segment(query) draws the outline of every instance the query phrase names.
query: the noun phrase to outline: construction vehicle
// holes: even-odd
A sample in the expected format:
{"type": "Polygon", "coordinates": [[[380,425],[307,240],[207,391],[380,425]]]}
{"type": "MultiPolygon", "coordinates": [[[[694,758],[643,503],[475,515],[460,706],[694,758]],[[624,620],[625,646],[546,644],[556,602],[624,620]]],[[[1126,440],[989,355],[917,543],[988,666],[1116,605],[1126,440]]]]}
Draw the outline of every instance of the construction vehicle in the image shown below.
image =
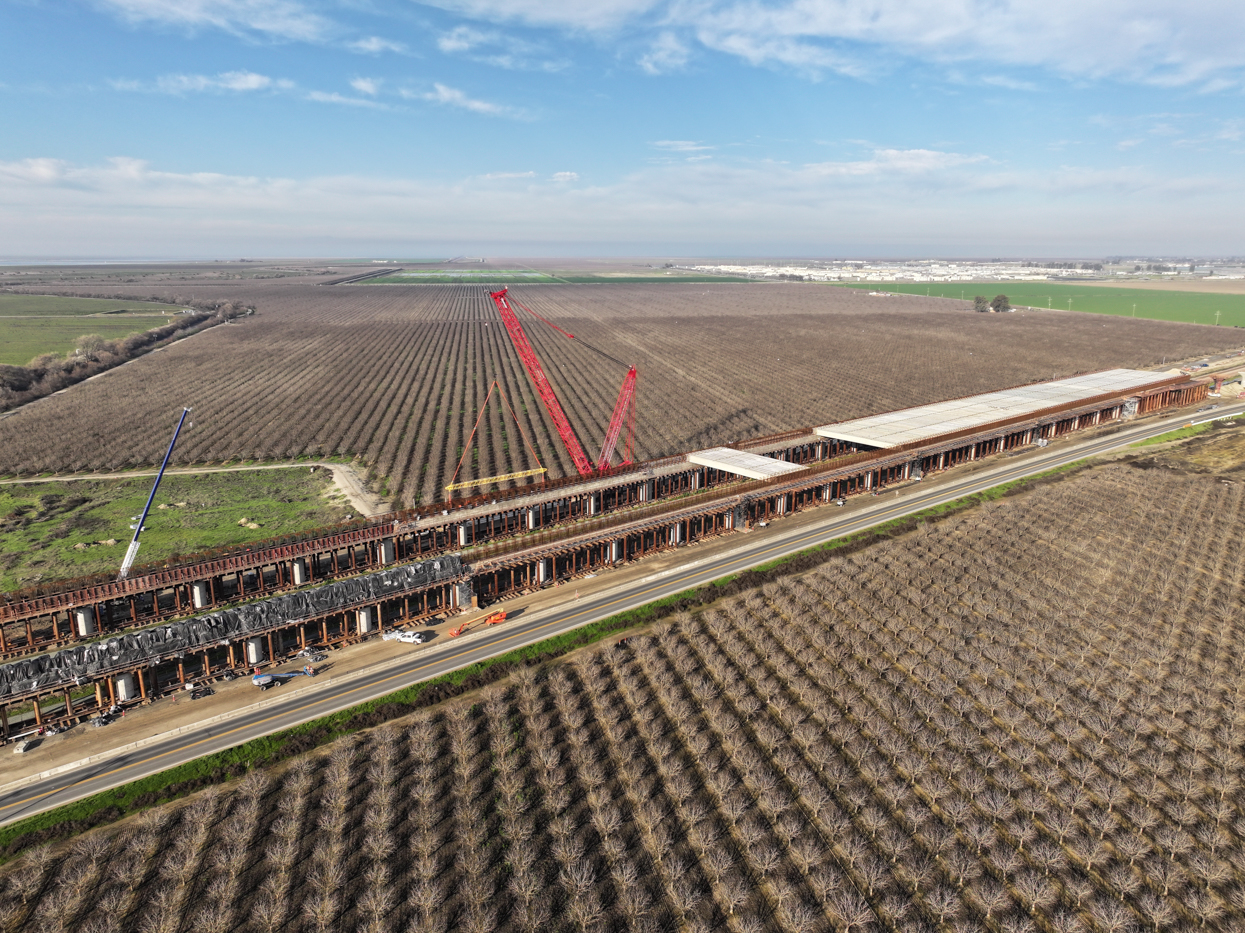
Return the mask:
{"type": "MultiPolygon", "coordinates": [[[[489,626],[495,625],[505,621],[507,617],[505,610],[494,612],[482,620],[484,625],[489,626]]],[[[451,630],[447,633],[449,637],[457,637],[463,634],[476,622],[482,621],[477,619],[465,621],[457,627],[451,630]]]]}
{"type": "Polygon", "coordinates": [[[305,665],[301,671],[263,674],[258,666],[253,669],[252,683],[262,691],[281,684],[287,679],[299,676],[315,677],[317,671],[310,665],[305,665]]]}
{"type": "Polygon", "coordinates": [[[562,441],[581,476],[587,476],[608,470],[624,426],[627,430],[622,464],[632,464],[635,421],[635,394],[638,375],[635,367],[619,360],[550,322],[516,300],[512,303],[559,332],[609,360],[627,368],[597,461],[593,464],[575,433],[515,313],[506,289],[490,293],[511,339],[562,441]]]}

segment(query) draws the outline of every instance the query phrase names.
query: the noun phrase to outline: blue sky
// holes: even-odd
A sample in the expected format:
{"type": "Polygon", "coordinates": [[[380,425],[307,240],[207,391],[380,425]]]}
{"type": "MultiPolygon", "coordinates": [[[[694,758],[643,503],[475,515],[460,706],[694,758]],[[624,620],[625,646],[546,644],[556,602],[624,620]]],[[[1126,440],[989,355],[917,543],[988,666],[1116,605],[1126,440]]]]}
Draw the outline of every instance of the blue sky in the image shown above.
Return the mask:
{"type": "Polygon", "coordinates": [[[1236,0],[871,0],[444,0],[0,0],[0,256],[135,257],[542,255],[1071,256],[1245,253],[1245,5],[1236,0]]]}

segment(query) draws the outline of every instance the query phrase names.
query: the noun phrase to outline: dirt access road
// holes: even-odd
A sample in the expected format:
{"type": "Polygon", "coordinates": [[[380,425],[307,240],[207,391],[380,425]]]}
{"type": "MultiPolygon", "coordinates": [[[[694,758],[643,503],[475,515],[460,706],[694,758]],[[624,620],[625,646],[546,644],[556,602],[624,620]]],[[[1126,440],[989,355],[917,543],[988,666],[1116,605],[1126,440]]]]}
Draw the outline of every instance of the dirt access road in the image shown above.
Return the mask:
{"type": "MultiPolygon", "coordinates": [[[[235,466],[171,468],[164,475],[186,475],[318,467],[331,471],[334,483],[361,516],[372,517],[390,511],[387,505],[378,497],[369,491],[355,468],[349,464],[318,461],[303,461],[295,463],[235,466]]],[[[77,480],[124,479],[157,476],[158,470],[109,473],[82,473],[47,475],[36,477],[0,480],[0,486],[77,480]]]]}

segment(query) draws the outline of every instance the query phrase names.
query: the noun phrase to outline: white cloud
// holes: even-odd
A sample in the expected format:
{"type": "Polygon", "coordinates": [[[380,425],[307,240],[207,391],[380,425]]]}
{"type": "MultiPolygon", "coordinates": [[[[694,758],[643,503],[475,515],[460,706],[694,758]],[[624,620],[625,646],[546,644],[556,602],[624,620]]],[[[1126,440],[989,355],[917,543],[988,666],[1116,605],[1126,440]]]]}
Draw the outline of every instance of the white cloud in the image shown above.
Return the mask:
{"type": "Polygon", "coordinates": [[[659,0],[535,0],[426,0],[427,4],[475,19],[504,22],[516,21],[536,25],[567,27],[578,30],[595,31],[616,28],[640,15],[652,11],[660,5],[659,0]]]}
{"type": "MultiPolygon", "coordinates": [[[[687,62],[689,40],[758,65],[783,65],[808,73],[831,71],[863,77],[884,69],[896,54],[947,64],[963,62],[1045,69],[1073,78],[1109,78],[1171,86],[1192,84],[1209,93],[1240,87],[1245,76],[1245,4],[1233,0],[1064,0],[688,0],[432,0],[433,5],[482,21],[516,22],[603,34],[652,33],[650,49],[639,60],[641,67],[655,73],[680,68],[687,62]]],[[[1019,90],[1030,90],[1029,82],[1008,75],[988,74],[984,82],[1019,90]]]]}
{"type": "Polygon", "coordinates": [[[553,173],[552,180],[556,182],[567,183],[578,181],[579,177],[578,173],[574,172],[565,171],[561,172],[553,173]]]}
{"type": "Polygon", "coordinates": [[[638,63],[643,70],[650,74],[657,75],[679,70],[685,67],[690,58],[690,52],[686,44],[672,32],[664,31],[658,35],[646,53],[639,58],[638,63]]]}
{"type": "Polygon", "coordinates": [[[315,102],[378,109],[389,109],[385,104],[365,98],[350,97],[334,92],[311,91],[306,95],[306,99],[315,102]]]}
{"type": "Polygon", "coordinates": [[[564,70],[568,65],[567,61],[550,58],[545,46],[497,31],[482,31],[469,26],[461,25],[437,38],[437,47],[445,54],[465,55],[474,61],[508,69],[535,70],[554,72],[564,70]]]}
{"type": "Polygon", "coordinates": [[[827,172],[824,166],[680,164],[651,168],[603,186],[569,184],[557,175],[543,181],[528,173],[514,173],[526,183],[507,185],[485,176],[435,184],[421,179],[345,176],[297,179],[161,171],[141,159],[119,158],[91,166],[44,158],[0,162],[0,256],[100,256],[100,243],[108,243],[113,255],[204,256],[257,252],[267,255],[346,255],[438,244],[531,255],[682,253],[686,255],[844,252],[969,254],[1142,252],[1227,253],[1240,241],[1237,218],[1245,207],[1245,183],[1241,178],[1161,174],[1127,167],[1103,171],[1070,166],[1047,172],[997,170],[987,165],[971,167],[932,150],[882,150],[870,172],[827,172]]]}
{"type": "Polygon", "coordinates": [[[381,82],[381,79],[357,77],[351,80],[350,84],[357,92],[373,96],[378,95],[381,82]]]}
{"type": "Polygon", "coordinates": [[[173,74],[160,76],[151,84],[129,79],[120,79],[110,82],[117,90],[138,91],[155,91],[171,94],[181,94],[197,92],[215,92],[228,91],[241,92],[271,90],[290,90],[296,85],[287,79],[276,79],[250,71],[231,71],[212,76],[196,74],[173,74]]]}
{"type": "Polygon", "coordinates": [[[469,97],[463,91],[438,83],[433,83],[434,91],[417,94],[405,91],[403,96],[414,97],[444,105],[458,108],[485,115],[496,116],[515,116],[518,112],[514,108],[469,97]]]}
{"type": "Polygon", "coordinates": [[[503,180],[525,178],[532,178],[536,177],[536,172],[532,171],[524,172],[511,172],[489,173],[480,177],[489,180],[503,180]]]}
{"type": "Polygon", "coordinates": [[[808,172],[821,176],[863,176],[928,174],[987,161],[987,157],[980,155],[968,155],[923,149],[877,149],[869,160],[814,163],[805,167],[808,172]]]}
{"type": "Polygon", "coordinates": [[[650,145],[658,149],[675,152],[693,152],[713,149],[716,147],[705,145],[697,141],[679,140],[659,140],[651,143],[650,145]]]}
{"type": "Polygon", "coordinates": [[[373,36],[348,43],[348,48],[359,53],[372,54],[378,54],[384,52],[404,53],[408,50],[404,43],[373,36]]]}
{"type": "Polygon", "coordinates": [[[146,22],[190,28],[216,28],[237,34],[256,33],[272,38],[301,41],[321,41],[335,29],[331,22],[295,0],[95,0],[98,4],[117,13],[131,22],[146,22]]]}
{"type": "Polygon", "coordinates": [[[1010,90],[1023,91],[1035,91],[1039,90],[1039,86],[1032,82],[1016,79],[1001,75],[988,75],[981,78],[981,82],[987,85],[999,87],[1010,90]]]}
{"type": "Polygon", "coordinates": [[[500,34],[495,32],[485,33],[468,26],[459,26],[449,32],[441,35],[437,41],[438,48],[443,52],[450,54],[470,51],[484,44],[497,44],[501,39],[500,34]]]}

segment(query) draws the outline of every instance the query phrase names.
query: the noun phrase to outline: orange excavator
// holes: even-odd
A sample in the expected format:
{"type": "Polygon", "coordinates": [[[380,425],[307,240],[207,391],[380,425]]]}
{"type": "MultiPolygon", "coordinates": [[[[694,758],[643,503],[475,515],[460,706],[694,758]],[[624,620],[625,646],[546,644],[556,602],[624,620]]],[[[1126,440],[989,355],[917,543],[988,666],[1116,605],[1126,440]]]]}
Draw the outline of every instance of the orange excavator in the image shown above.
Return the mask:
{"type": "MultiPolygon", "coordinates": [[[[507,613],[504,610],[493,613],[483,619],[483,624],[489,626],[499,624],[505,621],[507,617],[507,613]]],[[[470,628],[473,623],[481,620],[470,620],[464,622],[456,628],[452,629],[447,633],[449,637],[456,637],[463,634],[470,628]]]]}

